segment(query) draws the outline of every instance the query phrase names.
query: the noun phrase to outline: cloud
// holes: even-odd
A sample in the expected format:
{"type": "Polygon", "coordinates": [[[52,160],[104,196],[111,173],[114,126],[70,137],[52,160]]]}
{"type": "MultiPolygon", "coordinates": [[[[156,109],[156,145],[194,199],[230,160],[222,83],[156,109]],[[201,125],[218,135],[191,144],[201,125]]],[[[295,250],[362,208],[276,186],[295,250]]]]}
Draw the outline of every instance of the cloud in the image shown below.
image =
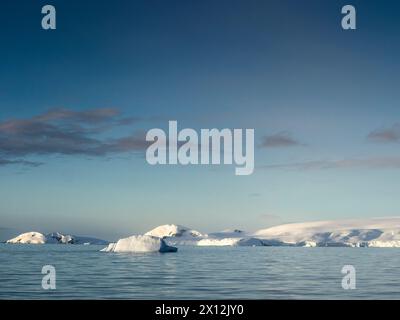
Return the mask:
{"type": "Polygon", "coordinates": [[[255,192],[254,193],[250,193],[249,196],[250,197],[254,197],[254,198],[262,196],[261,195],[261,193],[255,192]]]}
{"type": "Polygon", "coordinates": [[[114,120],[114,118],[120,114],[119,110],[115,108],[102,108],[92,109],[84,111],[75,111],[63,108],[59,108],[55,109],[52,109],[48,111],[41,115],[37,116],[32,119],[42,121],[67,120],[69,120],[81,123],[88,123],[95,124],[107,122],[114,120]]]}
{"type": "Polygon", "coordinates": [[[265,165],[260,168],[267,169],[278,169],[301,170],[312,170],[335,169],[362,168],[373,169],[400,169],[400,157],[382,157],[370,158],[352,159],[330,160],[318,160],[310,161],[298,162],[283,164],[279,164],[265,165]]]}
{"type": "Polygon", "coordinates": [[[23,160],[11,160],[0,158],[0,166],[16,164],[25,165],[23,166],[37,167],[43,164],[44,163],[38,162],[29,161],[23,160]]]}
{"type": "Polygon", "coordinates": [[[145,136],[146,136],[144,132],[138,132],[134,134],[129,136],[128,136],[112,140],[105,142],[100,146],[99,146],[97,150],[98,154],[105,155],[111,153],[119,153],[135,151],[142,151],[146,149],[152,142],[150,141],[146,141],[145,136]]]}
{"type": "Polygon", "coordinates": [[[115,127],[131,124],[141,120],[137,118],[122,118],[118,110],[113,108],[100,108],[83,111],[76,111],[65,109],[53,109],[39,115],[26,119],[13,119],[0,122],[0,165],[13,164],[36,166],[40,163],[23,160],[8,160],[8,158],[17,158],[36,155],[48,155],[53,154],[74,155],[104,156],[114,153],[143,151],[147,146],[144,133],[138,133],[115,139],[99,137],[103,133],[115,127]]]}
{"type": "Polygon", "coordinates": [[[262,137],[261,147],[265,148],[276,147],[287,147],[298,146],[302,145],[299,141],[295,140],[289,133],[285,132],[282,132],[271,135],[262,137]]]}
{"type": "Polygon", "coordinates": [[[367,138],[372,141],[378,142],[389,143],[396,143],[400,142],[400,124],[396,123],[390,128],[386,128],[375,130],[368,134],[367,138]]]}

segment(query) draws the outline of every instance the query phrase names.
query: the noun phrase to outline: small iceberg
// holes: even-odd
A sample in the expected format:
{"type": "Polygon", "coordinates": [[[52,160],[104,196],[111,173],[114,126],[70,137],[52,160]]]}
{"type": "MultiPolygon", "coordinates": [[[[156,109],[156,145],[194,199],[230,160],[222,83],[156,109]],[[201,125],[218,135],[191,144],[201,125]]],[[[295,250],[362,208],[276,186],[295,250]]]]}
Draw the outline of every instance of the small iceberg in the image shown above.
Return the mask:
{"type": "Polygon", "coordinates": [[[105,248],[100,251],[107,252],[167,252],[177,252],[177,247],[168,246],[164,240],[158,237],[151,236],[147,235],[135,235],[127,238],[120,239],[115,243],[111,243],[105,248]]]}
{"type": "Polygon", "coordinates": [[[110,242],[103,240],[94,238],[77,236],[70,235],[66,235],[56,232],[50,233],[46,235],[42,233],[33,231],[21,234],[14,238],[7,240],[6,243],[13,244],[78,244],[76,245],[83,244],[89,244],[106,245],[110,242]]]}
{"type": "Polygon", "coordinates": [[[5,243],[20,244],[42,244],[46,243],[46,239],[45,235],[39,232],[31,231],[33,232],[28,232],[21,234],[18,236],[14,238],[7,240],[7,242],[5,243]]]}

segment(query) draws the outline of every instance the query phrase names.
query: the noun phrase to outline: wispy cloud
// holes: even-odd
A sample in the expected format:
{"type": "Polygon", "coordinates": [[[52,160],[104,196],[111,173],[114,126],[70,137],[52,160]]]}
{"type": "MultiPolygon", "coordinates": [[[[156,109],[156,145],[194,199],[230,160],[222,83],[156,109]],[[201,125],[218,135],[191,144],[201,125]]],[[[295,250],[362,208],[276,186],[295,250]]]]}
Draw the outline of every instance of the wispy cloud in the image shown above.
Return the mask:
{"type": "Polygon", "coordinates": [[[251,197],[256,198],[261,196],[261,193],[255,192],[251,193],[250,192],[249,197],[251,197]]]}
{"type": "Polygon", "coordinates": [[[52,109],[44,113],[33,118],[33,120],[42,121],[66,120],[81,123],[95,124],[107,122],[114,121],[116,117],[120,115],[120,111],[115,108],[101,108],[93,109],[82,111],[76,111],[64,108],[59,108],[55,109],[52,109]]]}
{"type": "Polygon", "coordinates": [[[17,159],[18,160],[12,160],[4,159],[0,158],[0,166],[16,164],[33,167],[37,167],[43,164],[44,163],[39,162],[29,161],[17,159]]]}
{"type": "Polygon", "coordinates": [[[290,133],[286,132],[280,132],[275,134],[262,137],[261,144],[260,146],[263,148],[280,147],[290,147],[304,145],[292,137],[290,133]]]}
{"type": "Polygon", "coordinates": [[[400,124],[396,122],[392,127],[388,128],[384,128],[375,130],[368,134],[367,138],[372,141],[378,142],[389,143],[399,143],[400,141],[400,124]]]}
{"type": "Polygon", "coordinates": [[[26,119],[12,119],[0,122],[0,165],[13,164],[20,164],[34,166],[40,163],[17,159],[21,157],[37,155],[47,155],[52,154],[75,155],[103,156],[108,154],[144,150],[147,145],[144,133],[138,133],[114,139],[99,137],[100,134],[115,127],[132,124],[140,120],[136,118],[124,118],[116,108],[99,108],[83,111],[76,111],[65,109],[54,109],[39,115],[26,119]]]}
{"type": "Polygon", "coordinates": [[[278,169],[301,170],[312,170],[335,169],[362,168],[373,169],[400,169],[400,156],[398,157],[392,156],[394,157],[384,157],[351,159],[329,160],[315,160],[311,161],[297,162],[282,164],[277,164],[265,165],[260,168],[266,169],[278,169]]]}

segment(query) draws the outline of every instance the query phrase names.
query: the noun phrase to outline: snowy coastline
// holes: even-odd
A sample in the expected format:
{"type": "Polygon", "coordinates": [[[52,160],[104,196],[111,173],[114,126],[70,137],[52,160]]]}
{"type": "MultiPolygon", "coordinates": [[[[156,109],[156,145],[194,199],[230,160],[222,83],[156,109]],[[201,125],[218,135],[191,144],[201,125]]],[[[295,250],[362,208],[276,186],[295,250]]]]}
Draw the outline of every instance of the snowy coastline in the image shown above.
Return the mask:
{"type": "Polygon", "coordinates": [[[39,232],[27,232],[7,241],[7,243],[18,244],[43,244],[47,243],[62,244],[103,244],[109,246],[103,251],[120,252],[135,252],[154,251],[167,252],[176,251],[176,246],[192,245],[205,247],[210,246],[289,246],[312,247],[400,247],[400,216],[391,218],[384,218],[352,220],[322,221],[286,224],[259,230],[255,232],[247,232],[240,230],[226,230],[209,234],[179,225],[171,224],[158,226],[142,235],[133,235],[110,244],[105,240],[52,233],[45,235],[39,232]]]}

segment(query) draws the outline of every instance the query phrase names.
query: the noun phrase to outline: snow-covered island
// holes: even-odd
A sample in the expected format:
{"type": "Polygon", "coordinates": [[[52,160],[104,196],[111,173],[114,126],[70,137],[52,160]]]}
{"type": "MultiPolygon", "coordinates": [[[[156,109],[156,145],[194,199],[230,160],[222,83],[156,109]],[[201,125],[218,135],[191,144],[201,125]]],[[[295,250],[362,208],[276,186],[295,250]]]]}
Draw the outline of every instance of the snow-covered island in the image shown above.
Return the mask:
{"type": "Polygon", "coordinates": [[[21,234],[14,238],[7,240],[6,243],[15,244],[86,244],[106,245],[110,242],[103,240],[94,238],[78,236],[69,235],[65,235],[58,232],[50,233],[46,235],[42,233],[33,231],[32,232],[28,232],[21,234]]]}
{"type": "Polygon", "coordinates": [[[391,218],[359,219],[328,221],[322,221],[286,224],[259,230],[255,232],[247,232],[240,230],[226,230],[219,232],[206,234],[189,228],[178,225],[166,225],[160,226],[146,233],[152,235],[162,238],[170,245],[223,246],[290,246],[313,247],[335,247],[339,246],[346,247],[400,247],[400,217],[393,217],[391,218]]]}
{"type": "Polygon", "coordinates": [[[247,232],[237,229],[211,233],[205,233],[180,225],[170,224],[158,226],[142,235],[133,235],[110,244],[106,241],[97,239],[52,233],[45,235],[39,232],[27,232],[7,241],[9,243],[41,244],[46,243],[73,244],[108,244],[102,251],[111,252],[175,252],[178,246],[190,245],[195,246],[288,246],[315,247],[400,247],[400,216],[391,218],[362,219],[308,222],[285,224],[264,229],[253,232],[247,232]]]}
{"type": "Polygon", "coordinates": [[[254,233],[254,236],[263,239],[276,239],[288,245],[319,247],[339,246],[358,247],[400,247],[400,217],[393,217],[391,218],[359,219],[328,221],[322,221],[299,223],[286,224],[260,230],[254,233]]]}

